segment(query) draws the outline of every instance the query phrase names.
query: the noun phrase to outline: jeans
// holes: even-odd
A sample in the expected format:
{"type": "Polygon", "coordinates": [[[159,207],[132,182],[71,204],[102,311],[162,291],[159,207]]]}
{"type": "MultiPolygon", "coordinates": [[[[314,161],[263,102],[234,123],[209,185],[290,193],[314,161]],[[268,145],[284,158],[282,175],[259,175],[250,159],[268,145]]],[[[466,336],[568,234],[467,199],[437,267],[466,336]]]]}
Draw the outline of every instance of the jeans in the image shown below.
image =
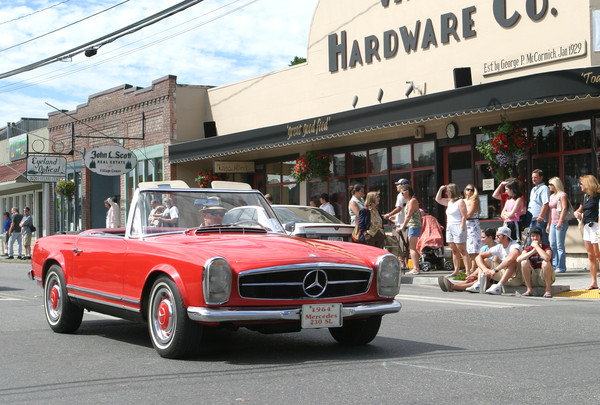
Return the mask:
{"type": "Polygon", "coordinates": [[[549,244],[551,248],[553,253],[552,264],[554,269],[562,272],[566,271],[565,239],[568,227],[568,223],[564,222],[562,225],[560,230],[555,229],[557,224],[551,224],[550,228],[549,237],[549,244]]]}
{"type": "Polygon", "coordinates": [[[8,247],[8,255],[10,256],[14,256],[13,253],[13,245],[15,241],[17,242],[18,252],[18,256],[22,256],[22,244],[21,233],[19,232],[12,232],[9,238],[8,247]]]}
{"type": "MultiPolygon", "coordinates": [[[[533,218],[530,225],[529,229],[529,233],[533,227],[537,227],[541,228],[542,232],[542,239],[543,243],[549,244],[549,239],[547,231],[546,233],[547,222],[545,221],[540,223],[536,221],[536,218],[533,218]]],[[[531,237],[530,239],[529,234],[528,232],[527,245],[531,245],[531,237]]]]}

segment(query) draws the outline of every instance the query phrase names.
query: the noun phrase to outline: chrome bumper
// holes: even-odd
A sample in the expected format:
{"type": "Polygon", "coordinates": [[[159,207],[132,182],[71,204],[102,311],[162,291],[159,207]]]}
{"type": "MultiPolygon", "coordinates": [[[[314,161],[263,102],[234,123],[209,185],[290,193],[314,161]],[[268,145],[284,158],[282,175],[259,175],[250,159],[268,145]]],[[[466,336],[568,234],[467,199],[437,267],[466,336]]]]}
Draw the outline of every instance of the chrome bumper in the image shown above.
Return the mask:
{"type": "MultiPolygon", "coordinates": [[[[192,320],[202,322],[232,322],[255,321],[278,321],[301,320],[301,307],[286,309],[254,309],[232,308],[225,307],[221,308],[191,307],[187,307],[188,317],[192,320]]],[[[399,312],[402,307],[401,303],[396,301],[390,302],[366,304],[342,308],[342,314],[343,318],[347,318],[382,315],[399,312]]]]}

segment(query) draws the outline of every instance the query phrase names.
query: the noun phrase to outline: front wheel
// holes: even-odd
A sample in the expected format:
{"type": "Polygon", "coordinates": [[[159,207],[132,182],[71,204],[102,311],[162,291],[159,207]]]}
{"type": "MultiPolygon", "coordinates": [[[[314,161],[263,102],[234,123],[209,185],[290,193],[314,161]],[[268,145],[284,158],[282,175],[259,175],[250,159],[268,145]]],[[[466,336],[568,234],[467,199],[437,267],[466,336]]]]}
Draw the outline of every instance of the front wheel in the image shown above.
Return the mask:
{"type": "Polygon", "coordinates": [[[167,277],[160,277],[155,282],[151,290],[148,311],[148,324],[152,342],[154,347],[160,356],[167,358],[184,358],[196,354],[199,347],[202,330],[202,326],[192,321],[188,318],[185,305],[174,281],[167,277]]]}
{"type": "Polygon", "coordinates": [[[366,319],[344,320],[343,326],[338,328],[329,328],[329,331],[332,337],[339,343],[343,345],[365,345],[372,341],[376,336],[379,330],[381,323],[382,316],[375,316],[366,319]]]}
{"type": "Polygon", "coordinates": [[[84,310],[71,302],[67,294],[65,279],[61,267],[55,264],[51,266],[46,276],[44,286],[44,308],[47,321],[52,330],[59,333],[71,333],[77,330],[81,324],[84,310]]]}

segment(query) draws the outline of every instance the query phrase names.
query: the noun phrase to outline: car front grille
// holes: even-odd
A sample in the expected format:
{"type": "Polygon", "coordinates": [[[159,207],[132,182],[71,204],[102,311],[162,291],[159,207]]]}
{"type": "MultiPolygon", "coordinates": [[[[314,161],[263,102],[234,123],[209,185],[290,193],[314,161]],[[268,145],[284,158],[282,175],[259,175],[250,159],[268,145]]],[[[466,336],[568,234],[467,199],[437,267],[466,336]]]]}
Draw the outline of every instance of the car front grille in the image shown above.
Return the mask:
{"type": "Polygon", "coordinates": [[[367,267],[322,263],[285,266],[241,272],[238,278],[238,288],[241,297],[253,299],[268,299],[289,300],[323,298],[338,298],[362,294],[368,291],[372,278],[373,270],[367,267]]]}

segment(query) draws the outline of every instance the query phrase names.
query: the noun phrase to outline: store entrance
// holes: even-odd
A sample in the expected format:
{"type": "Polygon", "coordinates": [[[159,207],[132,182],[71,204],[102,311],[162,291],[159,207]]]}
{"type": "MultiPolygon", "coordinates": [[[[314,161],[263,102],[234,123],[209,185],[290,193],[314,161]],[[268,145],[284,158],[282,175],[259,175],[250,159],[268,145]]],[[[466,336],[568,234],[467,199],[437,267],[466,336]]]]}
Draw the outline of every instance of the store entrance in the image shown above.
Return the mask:
{"type": "Polygon", "coordinates": [[[444,184],[455,183],[460,191],[464,190],[465,186],[474,182],[473,161],[472,151],[470,145],[460,145],[456,146],[445,147],[443,152],[444,184]]]}

